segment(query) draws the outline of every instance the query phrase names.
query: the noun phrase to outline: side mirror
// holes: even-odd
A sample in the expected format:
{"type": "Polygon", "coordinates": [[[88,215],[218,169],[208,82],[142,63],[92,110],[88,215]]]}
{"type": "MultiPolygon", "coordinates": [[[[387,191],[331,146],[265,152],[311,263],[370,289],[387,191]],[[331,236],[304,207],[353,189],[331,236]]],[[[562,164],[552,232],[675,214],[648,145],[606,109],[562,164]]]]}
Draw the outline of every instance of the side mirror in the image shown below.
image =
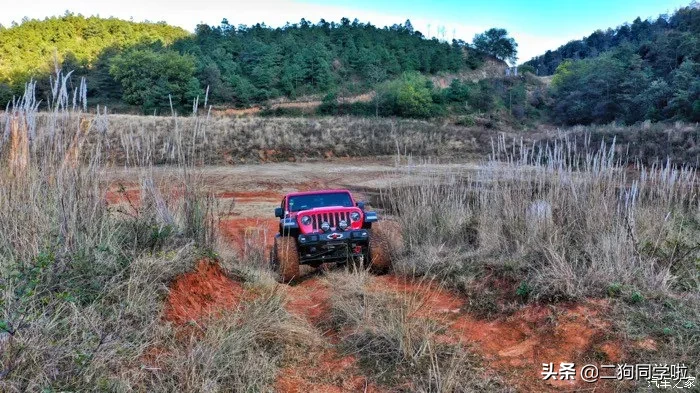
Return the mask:
{"type": "Polygon", "coordinates": [[[282,208],[281,207],[277,207],[276,209],[275,207],[275,217],[282,218],[284,217],[284,212],[282,208]]]}
{"type": "Polygon", "coordinates": [[[365,202],[357,202],[356,204],[358,208],[364,211],[365,206],[365,202]]]}

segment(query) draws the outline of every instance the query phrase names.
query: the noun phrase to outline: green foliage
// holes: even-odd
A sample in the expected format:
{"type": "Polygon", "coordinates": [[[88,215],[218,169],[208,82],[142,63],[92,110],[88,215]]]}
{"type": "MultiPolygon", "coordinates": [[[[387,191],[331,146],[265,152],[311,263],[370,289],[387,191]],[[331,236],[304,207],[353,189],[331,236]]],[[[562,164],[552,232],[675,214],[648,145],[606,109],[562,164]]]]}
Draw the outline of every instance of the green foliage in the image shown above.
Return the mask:
{"type": "Polygon", "coordinates": [[[378,94],[382,107],[383,113],[393,115],[404,117],[424,118],[431,117],[437,110],[433,102],[432,91],[432,84],[427,78],[416,72],[408,72],[403,74],[400,78],[389,82],[382,86],[378,94]]]}
{"type": "Polygon", "coordinates": [[[471,116],[463,116],[459,118],[455,121],[456,125],[468,127],[472,127],[476,124],[473,117],[471,116]]]}
{"type": "Polygon", "coordinates": [[[552,89],[555,100],[554,119],[561,123],[572,124],[608,123],[614,121],[629,123],[646,120],[677,119],[691,121],[698,121],[700,114],[695,108],[700,106],[700,66],[691,60],[686,60],[665,78],[654,76],[654,71],[630,47],[624,46],[596,58],[577,61],[566,61],[560,64],[552,81],[552,89]]]}
{"type": "Polygon", "coordinates": [[[318,109],[318,113],[328,115],[337,114],[338,110],[337,93],[335,92],[330,92],[323,99],[321,104],[318,109]]]}
{"type": "Polygon", "coordinates": [[[70,63],[74,66],[93,66],[107,48],[124,48],[138,44],[158,42],[169,44],[188,35],[185,30],[162,23],[136,23],[113,18],[85,17],[67,12],[64,16],[47,18],[43,20],[28,19],[18,26],[7,29],[0,29],[0,83],[10,84],[18,93],[30,77],[39,78],[49,74],[54,69],[54,54],[60,64],[70,63]]]}
{"type": "Polygon", "coordinates": [[[694,122],[700,121],[700,35],[700,8],[691,6],[680,9],[670,17],[660,17],[654,22],[637,19],[630,25],[622,25],[615,30],[597,31],[583,40],[571,42],[555,51],[550,51],[526,63],[527,67],[534,67],[539,75],[555,74],[552,83],[554,100],[553,119],[558,122],[571,125],[578,124],[621,122],[629,124],[642,121],[680,120],[694,122]]]}
{"type": "Polygon", "coordinates": [[[634,47],[636,52],[655,70],[655,74],[659,76],[669,73],[679,65],[687,58],[691,58],[697,62],[700,49],[698,45],[700,26],[700,8],[691,6],[678,9],[673,15],[661,15],[654,21],[637,18],[630,24],[624,24],[614,29],[598,30],[581,40],[573,40],[553,51],[549,51],[526,62],[525,65],[535,67],[537,75],[553,75],[560,64],[567,60],[577,60],[595,58],[606,52],[621,46],[630,45],[634,47]]]}
{"type": "Polygon", "coordinates": [[[449,87],[445,91],[445,95],[447,99],[451,102],[466,102],[469,100],[471,87],[469,83],[464,83],[458,79],[453,79],[449,87]]]}
{"type": "Polygon", "coordinates": [[[11,88],[8,84],[4,83],[0,83],[0,104],[1,108],[0,109],[4,110],[5,109],[3,105],[11,101],[13,96],[13,92],[11,88]]]}
{"type": "MultiPolygon", "coordinates": [[[[446,91],[434,89],[423,76],[440,73],[452,73],[481,67],[487,52],[514,59],[516,44],[502,29],[492,29],[476,38],[482,50],[475,49],[461,39],[447,42],[426,38],[408,22],[383,28],[343,18],[339,23],[322,21],[314,25],[305,20],[273,29],[262,24],[234,27],[225,20],[218,26],[198,25],[193,34],[159,23],[133,23],[114,19],[86,18],[68,13],[62,17],[26,21],[22,24],[0,32],[0,102],[8,102],[30,76],[38,80],[37,95],[44,98],[52,93],[47,74],[54,68],[51,54],[55,48],[59,67],[66,73],[72,71],[69,89],[77,87],[80,77],[87,78],[89,102],[115,107],[115,101],[139,107],[146,113],[169,114],[171,104],[181,114],[192,105],[192,100],[208,89],[208,102],[239,107],[264,104],[269,100],[284,96],[293,99],[306,95],[327,96],[317,113],[332,115],[378,115],[426,118],[444,114],[453,108],[463,112],[467,103],[476,110],[486,112],[495,109],[498,98],[489,96],[499,92],[487,86],[456,85],[446,91]],[[373,103],[333,101],[328,95],[347,96],[378,89],[383,92],[373,103]],[[26,48],[29,42],[42,49],[26,48]]],[[[264,115],[288,113],[302,115],[307,112],[282,109],[263,110],[264,115]]]]}
{"type": "Polygon", "coordinates": [[[617,282],[610,284],[607,291],[609,297],[619,297],[622,292],[622,284],[617,282]]]}
{"type": "Polygon", "coordinates": [[[112,61],[110,72],[114,79],[121,83],[123,90],[123,100],[128,104],[141,106],[145,113],[149,113],[155,110],[163,113],[169,110],[171,97],[175,108],[183,111],[194,98],[202,93],[197,80],[194,75],[195,68],[194,61],[190,56],[183,56],[171,50],[156,51],[148,49],[136,49],[116,56],[112,61]]]}
{"type": "Polygon", "coordinates": [[[644,296],[638,291],[634,291],[630,296],[628,300],[629,303],[634,304],[640,303],[644,300],[644,296]]]}
{"type": "Polygon", "coordinates": [[[508,34],[506,30],[501,28],[492,28],[483,33],[475,35],[473,40],[473,44],[476,49],[496,57],[501,60],[510,62],[514,65],[517,61],[517,49],[518,45],[512,37],[508,37],[508,34]]]}
{"type": "Polygon", "coordinates": [[[488,83],[488,81],[483,80],[478,82],[474,90],[474,94],[470,95],[468,103],[471,107],[483,112],[487,112],[492,110],[495,105],[495,100],[492,85],[488,83]]]}
{"type": "Polygon", "coordinates": [[[527,64],[522,65],[518,66],[518,69],[519,73],[524,75],[526,73],[536,74],[536,70],[534,66],[527,64]]]}
{"type": "MultiPolygon", "coordinates": [[[[194,36],[176,43],[174,47],[182,53],[192,54],[196,58],[198,78],[202,86],[209,86],[212,100],[217,103],[232,103],[238,106],[245,106],[281,96],[293,98],[308,94],[324,94],[356,84],[364,91],[388,79],[396,78],[406,72],[436,73],[442,71],[456,71],[469,67],[463,56],[469,46],[460,40],[449,43],[425,39],[421,33],[414,30],[409,21],[384,29],[344,18],[339,23],[322,21],[315,25],[303,19],[300,23],[272,29],[263,25],[233,27],[224,22],[219,26],[198,25],[194,36]]],[[[323,114],[333,108],[323,108],[323,114]]],[[[476,62],[478,55],[470,56],[476,62]]]]}
{"type": "Polygon", "coordinates": [[[526,281],[522,281],[516,290],[516,295],[522,299],[523,300],[527,300],[531,293],[532,293],[533,289],[526,281]]]}

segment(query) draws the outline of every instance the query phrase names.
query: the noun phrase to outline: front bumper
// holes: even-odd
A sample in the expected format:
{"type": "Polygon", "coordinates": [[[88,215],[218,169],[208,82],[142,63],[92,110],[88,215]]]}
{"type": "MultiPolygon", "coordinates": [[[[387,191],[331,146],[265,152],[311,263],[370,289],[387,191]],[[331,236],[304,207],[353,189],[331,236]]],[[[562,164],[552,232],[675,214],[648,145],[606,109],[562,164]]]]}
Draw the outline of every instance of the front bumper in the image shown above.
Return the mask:
{"type": "Polygon", "coordinates": [[[306,234],[302,234],[297,237],[297,243],[299,247],[300,263],[305,264],[316,264],[320,263],[346,261],[350,257],[362,255],[367,250],[369,238],[369,231],[362,229],[358,230],[334,231],[320,233],[306,234]]]}

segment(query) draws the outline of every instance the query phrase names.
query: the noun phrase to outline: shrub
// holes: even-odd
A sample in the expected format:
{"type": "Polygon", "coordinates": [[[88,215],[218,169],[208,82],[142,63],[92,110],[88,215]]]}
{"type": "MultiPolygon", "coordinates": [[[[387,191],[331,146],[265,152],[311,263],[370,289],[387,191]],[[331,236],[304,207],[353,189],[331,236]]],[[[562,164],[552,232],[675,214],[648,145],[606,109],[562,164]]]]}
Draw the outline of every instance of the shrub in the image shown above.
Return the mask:
{"type": "Polygon", "coordinates": [[[433,116],[436,109],[432,97],[432,86],[429,85],[429,80],[418,73],[406,72],[399,79],[385,83],[379,90],[380,100],[383,114],[396,115],[396,116],[416,118],[427,118],[433,116]]]}

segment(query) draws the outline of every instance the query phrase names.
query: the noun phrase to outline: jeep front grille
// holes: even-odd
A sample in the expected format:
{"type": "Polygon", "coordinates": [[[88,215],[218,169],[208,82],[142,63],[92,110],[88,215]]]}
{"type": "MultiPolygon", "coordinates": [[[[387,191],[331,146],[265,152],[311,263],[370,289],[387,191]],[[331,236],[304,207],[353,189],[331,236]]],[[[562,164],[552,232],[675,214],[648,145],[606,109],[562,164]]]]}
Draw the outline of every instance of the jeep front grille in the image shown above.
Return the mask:
{"type": "Polygon", "coordinates": [[[342,211],[340,212],[319,213],[309,214],[312,221],[312,227],[314,231],[320,230],[321,224],[325,221],[329,223],[332,228],[337,228],[338,224],[341,220],[345,220],[350,225],[350,218],[349,220],[350,211],[342,211]]]}

